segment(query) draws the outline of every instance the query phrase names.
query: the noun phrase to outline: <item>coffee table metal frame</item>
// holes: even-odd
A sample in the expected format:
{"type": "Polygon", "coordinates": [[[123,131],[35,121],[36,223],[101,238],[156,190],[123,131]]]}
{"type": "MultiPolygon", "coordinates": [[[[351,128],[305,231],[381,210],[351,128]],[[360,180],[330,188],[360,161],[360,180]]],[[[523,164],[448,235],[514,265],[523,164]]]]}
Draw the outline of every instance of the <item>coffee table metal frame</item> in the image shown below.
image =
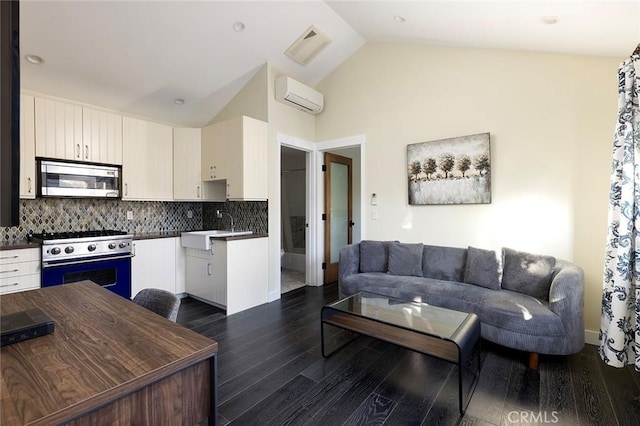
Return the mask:
{"type": "Polygon", "coordinates": [[[458,366],[459,385],[459,405],[461,416],[465,412],[478,381],[480,369],[480,321],[476,314],[456,311],[419,302],[407,301],[368,292],[360,292],[324,306],[321,311],[321,339],[322,355],[326,358],[358,337],[356,336],[326,354],[325,347],[325,324],[391,343],[419,353],[435,357],[452,363],[458,366]]]}

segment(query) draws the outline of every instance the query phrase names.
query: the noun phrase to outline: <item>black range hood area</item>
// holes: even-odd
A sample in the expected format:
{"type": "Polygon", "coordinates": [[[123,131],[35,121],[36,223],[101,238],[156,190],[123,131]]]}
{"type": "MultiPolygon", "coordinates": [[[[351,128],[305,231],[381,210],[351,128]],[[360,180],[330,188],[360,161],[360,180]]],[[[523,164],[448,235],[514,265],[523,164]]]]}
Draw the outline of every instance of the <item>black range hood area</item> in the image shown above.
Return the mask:
{"type": "Polygon", "coordinates": [[[20,70],[19,47],[19,1],[0,1],[0,226],[17,226],[19,222],[20,128],[19,124],[20,112],[20,70]]]}

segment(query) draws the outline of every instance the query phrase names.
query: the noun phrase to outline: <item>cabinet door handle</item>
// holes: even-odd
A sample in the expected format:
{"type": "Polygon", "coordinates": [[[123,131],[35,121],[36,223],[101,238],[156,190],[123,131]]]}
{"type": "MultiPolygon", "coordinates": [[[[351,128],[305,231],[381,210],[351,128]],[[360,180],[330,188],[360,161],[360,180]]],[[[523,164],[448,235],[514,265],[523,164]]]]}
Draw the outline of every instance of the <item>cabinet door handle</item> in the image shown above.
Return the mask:
{"type": "Polygon", "coordinates": [[[19,258],[19,255],[16,255],[12,256],[8,256],[0,257],[0,260],[9,259],[14,259],[19,258]]]}
{"type": "Polygon", "coordinates": [[[89,150],[88,145],[85,145],[85,159],[88,159],[89,157],[89,150]]]}
{"type": "Polygon", "coordinates": [[[199,184],[197,187],[197,198],[200,198],[201,196],[201,188],[199,184]]]}
{"type": "Polygon", "coordinates": [[[20,270],[18,269],[14,269],[12,270],[0,271],[0,273],[8,273],[17,272],[20,270]]]}
{"type": "Polygon", "coordinates": [[[27,192],[30,193],[32,192],[32,186],[31,177],[28,177],[27,180],[27,192]]]}
{"type": "Polygon", "coordinates": [[[124,194],[125,196],[128,195],[128,185],[129,184],[125,183],[125,194],[124,194]]]}
{"type": "Polygon", "coordinates": [[[207,265],[207,271],[208,275],[212,275],[212,269],[213,271],[212,265],[213,264],[209,263],[207,265]]]}
{"type": "Polygon", "coordinates": [[[76,158],[80,159],[81,157],[80,148],[80,144],[77,144],[76,147],[77,152],[76,154],[76,158]]]}
{"type": "Polygon", "coordinates": [[[15,283],[0,285],[0,287],[4,288],[5,287],[11,287],[16,286],[20,283],[17,282],[13,282],[15,283]]]}

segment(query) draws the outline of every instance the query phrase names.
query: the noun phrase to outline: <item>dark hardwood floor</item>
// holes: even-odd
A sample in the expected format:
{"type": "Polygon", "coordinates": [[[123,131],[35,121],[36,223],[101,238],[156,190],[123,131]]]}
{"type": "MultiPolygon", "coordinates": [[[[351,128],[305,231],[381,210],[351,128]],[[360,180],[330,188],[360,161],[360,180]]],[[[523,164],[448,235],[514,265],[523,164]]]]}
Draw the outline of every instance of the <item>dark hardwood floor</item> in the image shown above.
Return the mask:
{"type": "Polygon", "coordinates": [[[223,425],[336,425],[359,424],[412,425],[515,425],[519,424],[600,425],[640,425],[640,375],[631,368],[617,369],[605,365],[600,359],[594,346],[587,345],[583,351],[571,356],[540,356],[539,372],[526,368],[527,354],[511,350],[483,341],[481,377],[465,415],[461,419],[458,409],[457,371],[452,364],[362,336],[325,360],[320,353],[320,307],[337,299],[337,286],[329,285],[317,288],[306,287],[284,294],[281,300],[226,317],[220,310],[190,298],[183,299],[177,322],[219,342],[219,422],[223,425]]]}

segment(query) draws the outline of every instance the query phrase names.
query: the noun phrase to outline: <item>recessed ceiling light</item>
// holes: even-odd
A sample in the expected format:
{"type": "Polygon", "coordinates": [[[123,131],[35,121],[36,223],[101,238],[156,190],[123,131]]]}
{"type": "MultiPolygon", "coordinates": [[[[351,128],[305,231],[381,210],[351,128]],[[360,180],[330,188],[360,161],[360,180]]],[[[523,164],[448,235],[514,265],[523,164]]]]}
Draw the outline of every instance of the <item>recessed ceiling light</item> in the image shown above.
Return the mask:
{"type": "Polygon", "coordinates": [[[32,64],[39,65],[44,63],[44,59],[41,57],[37,55],[31,54],[27,54],[26,56],[25,54],[25,59],[30,63],[32,64]]]}
{"type": "Polygon", "coordinates": [[[185,100],[181,98],[178,98],[174,100],[174,103],[177,105],[183,105],[185,102],[185,100]]]}
{"type": "Polygon", "coordinates": [[[403,17],[399,15],[395,15],[393,18],[396,22],[401,23],[407,22],[405,21],[407,20],[403,17]]]}
{"type": "Polygon", "coordinates": [[[549,15],[545,15],[547,16],[544,16],[540,19],[542,23],[549,25],[553,25],[558,23],[559,19],[557,16],[549,15]]]}
{"type": "Polygon", "coordinates": [[[237,21],[239,22],[235,22],[232,26],[233,30],[237,32],[241,32],[245,29],[245,25],[243,22],[237,21]]]}

